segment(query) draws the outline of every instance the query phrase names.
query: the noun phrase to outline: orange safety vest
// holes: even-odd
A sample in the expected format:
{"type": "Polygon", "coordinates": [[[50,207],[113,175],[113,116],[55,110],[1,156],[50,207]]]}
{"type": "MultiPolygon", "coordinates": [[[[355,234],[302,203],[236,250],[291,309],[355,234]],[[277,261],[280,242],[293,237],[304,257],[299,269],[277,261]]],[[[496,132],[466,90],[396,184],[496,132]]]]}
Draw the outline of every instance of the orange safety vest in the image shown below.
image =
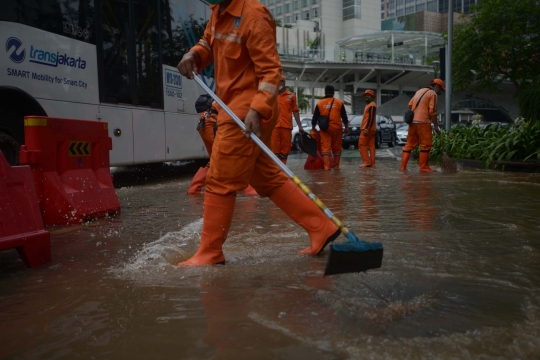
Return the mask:
{"type": "Polygon", "coordinates": [[[296,94],[292,93],[287,89],[282,93],[278,93],[278,97],[279,117],[275,128],[293,129],[292,116],[293,112],[299,111],[296,99],[296,94]]]}
{"type": "MultiPolygon", "coordinates": [[[[239,118],[244,119],[250,108],[255,110],[265,119],[270,119],[278,111],[276,97],[282,71],[280,59],[276,47],[276,23],[268,10],[258,0],[233,0],[220,16],[218,5],[211,5],[212,12],[206,27],[203,38],[191,49],[199,54],[201,62],[197,67],[201,70],[214,62],[214,74],[216,81],[216,94],[239,118]]],[[[220,121],[230,119],[226,112],[218,109],[220,121]]]]}
{"type": "Polygon", "coordinates": [[[321,116],[327,116],[330,109],[329,124],[329,128],[342,129],[341,108],[342,110],[343,105],[342,101],[336,98],[330,97],[319,100],[317,105],[319,112],[321,116]]]}
{"type": "Polygon", "coordinates": [[[437,116],[437,105],[438,97],[434,90],[427,88],[422,89],[418,90],[410,101],[408,105],[409,109],[414,110],[414,117],[413,122],[418,123],[431,123],[430,116],[437,116]],[[422,96],[425,92],[425,94],[422,98],[422,96]],[[417,102],[420,100],[420,103],[417,102]]]}
{"type": "Polygon", "coordinates": [[[364,113],[361,126],[361,130],[376,130],[376,105],[374,101],[371,102],[365,106],[364,113]]]}

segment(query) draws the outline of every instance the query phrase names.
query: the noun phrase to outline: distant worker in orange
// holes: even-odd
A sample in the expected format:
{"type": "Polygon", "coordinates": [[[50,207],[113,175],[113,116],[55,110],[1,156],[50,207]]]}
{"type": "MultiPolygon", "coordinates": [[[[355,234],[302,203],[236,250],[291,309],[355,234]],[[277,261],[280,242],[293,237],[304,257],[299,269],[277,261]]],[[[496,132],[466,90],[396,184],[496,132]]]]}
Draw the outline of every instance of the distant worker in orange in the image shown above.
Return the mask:
{"type": "Polygon", "coordinates": [[[432,147],[432,133],[431,124],[433,124],[435,130],[439,135],[440,132],[437,121],[437,110],[438,94],[445,91],[444,82],[440,79],[434,79],[431,83],[429,87],[418,90],[408,104],[409,109],[413,110],[414,114],[413,123],[409,124],[407,141],[403,149],[402,160],[400,171],[405,171],[412,151],[420,142],[420,172],[436,172],[436,170],[431,169],[428,164],[429,158],[429,153],[432,147]]]}
{"type": "Polygon", "coordinates": [[[312,121],[312,129],[315,130],[316,125],[319,123],[322,154],[325,170],[330,170],[331,164],[331,157],[333,154],[334,166],[335,169],[339,169],[340,160],[342,151],[342,138],[343,134],[342,125],[342,121],[345,127],[345,135],[349,134],[348,123],[348,119],[344,105],[341,100],[334,98],[334,87],[328,84],[325,88],[325,97],[319,101],[315,109],[312,121]],[[328,116],[329,123],[327,129],[321,128],[319,117],[328,116]]]}
{"type": "Polygon", "coordinates": [[[360,129],[360,135],[358,144],[358,148],[363,162],[359,167],[370,167],[375,166],[375,138],[377,130],[376,129],[376,117],[377,109],[375,101],[375,91],[367,89],[362,96],[367,104],[364,109],[364,113],[360,129]]]}
{"type": "Polygon", "coordinates": [[[278,99],[279,115],[277,123],[272,133],[272,149],[275,155],[285,164],[286,164],[288,156],[291,150],[292,127],[292,115],[293,115],[298,126],[300,133],[304,132],[299,115],[299,110],[296,98],[296,94],[290,92],[285,86],[285,77],[281,75],[278,91],[278,99]]]}
{"type": "MultiPolygon", "coordinates": [[[[199,118],[199,122],[197,129],[201,137],[209,155],[211,158],[213,144],[216,131],[217,131],[217,104],[209,95],[203,94],[197,100],[195,106],[197,111],[200,112],[199,118]]],[[[192,180],[187,192],[188,195],[201,193],[203,185],[205,186],[207,173],[210,166],[210,162],[208,162],[205,167],[200,167],[192,180]]]]}
{"type": "Polygon", "coordinates": [[[209,264],[225,264],[225,258],[222,248],[231,225],[237,191],[251,184],[260,196],[266,196],[309,234],[311,246],[299,252],[317,256],[326,245],[339,236],[340,231],[318,208],[249,137],[253,132],[269,147],[273,130],[278,118],[277,93],[282,71],[280,59],[276,47],[276,23],[268,10],[258,0],[208,0],[212,11],[202,39],[184,55],[178,66],[179,72],[188,79],[213,62],[217,96],[245,123],[245,133],[224,110],[218,109],[218,128],[214,142],[210,167],[206,180],[206,189],[204,201],[204,218],[199,249],[190,259],[177,265],[190,266],[209,264]]]}

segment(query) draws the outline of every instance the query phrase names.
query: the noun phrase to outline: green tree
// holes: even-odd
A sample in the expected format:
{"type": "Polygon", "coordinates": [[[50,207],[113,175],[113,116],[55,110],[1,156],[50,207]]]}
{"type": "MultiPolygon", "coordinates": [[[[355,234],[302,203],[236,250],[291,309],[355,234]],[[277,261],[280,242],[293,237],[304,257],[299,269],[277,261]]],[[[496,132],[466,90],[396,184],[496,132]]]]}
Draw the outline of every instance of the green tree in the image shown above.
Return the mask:
{"type": "Polygon", "coordinates": [[[538,86],[540,82],[540,21],[540,0],[482,0],[474,9],[469,20],[454,27],[453,57],[452,61],[453,71],[452,79],[456,90],[469,88],[473,84],[472,88],[477,91],[482,90],[494,91],[499,83],[505,80],[511,81],[515,88],[518,98],[522,89],[531,86],[538,86]]]}

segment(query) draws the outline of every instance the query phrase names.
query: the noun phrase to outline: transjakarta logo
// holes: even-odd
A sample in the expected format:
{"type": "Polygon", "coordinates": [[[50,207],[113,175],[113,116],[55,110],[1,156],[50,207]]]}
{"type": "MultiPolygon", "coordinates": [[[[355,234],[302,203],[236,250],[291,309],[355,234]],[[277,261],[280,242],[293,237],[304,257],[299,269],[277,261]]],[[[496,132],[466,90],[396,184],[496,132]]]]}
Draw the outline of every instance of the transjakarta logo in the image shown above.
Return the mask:
{"type": "MultiPolygon", "coordinates": [[[[58,67],[58,65],[62,65],[82,69],[86,69],[86,61],[79,57],[77,58],[71,57],[64,53],[46,51],[38,48],[31,45],[30,47],[29,62],[30,62],[53,67],[58,67]]],[[[14,47],[15,49],[9,54],[9,58],[16,63],[20,63],[24,61],[26,53],[24,48],[20,53],[16,53],[22,47],[22,42],[13,36],[6,41],[6,52],[9,52],[14,47]]]]}
{"type": "Polygon", "coordinates": [[[25,49],[22,49],[22,51],[18,53],[17,52],[22,45],[22,42],[18,39],[14,37],[10,37],[6,42],[6,52],[8,52],[9,56],[9,57],[12,61],[16,63],[20,63],[24,61],[26,54],[25,49]],[[14,48],[14,49],[9,55],[9,53],[12,48],[14,48]]]}

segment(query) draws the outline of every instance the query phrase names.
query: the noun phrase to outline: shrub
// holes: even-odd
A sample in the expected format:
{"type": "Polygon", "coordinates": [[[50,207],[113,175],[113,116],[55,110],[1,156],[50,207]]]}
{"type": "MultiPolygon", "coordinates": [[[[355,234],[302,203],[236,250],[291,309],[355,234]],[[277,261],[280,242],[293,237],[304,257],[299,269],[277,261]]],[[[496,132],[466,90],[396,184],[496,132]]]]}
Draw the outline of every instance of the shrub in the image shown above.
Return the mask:
{"type": "MultiPolygon", "coordinates": [[[[441,130],[441,137],[434,133],[433,140],[433,147],[430,155],[432,160],[441,162],[442,158],[441,138],[447,154],[451,157],[457,159],[466,159],[481,160],[486,167],[494,161],[524,161],[530,159],[540,159],[540,121],[534,122],[525,122],[518,126],[512,125],[504,125],[492,124],[488,125],[483,128],[479,126],[467,127],[457,126],[448,131],[441,130]]],[[[416,148],[415,152],[420,151],[416,148]]]]}

